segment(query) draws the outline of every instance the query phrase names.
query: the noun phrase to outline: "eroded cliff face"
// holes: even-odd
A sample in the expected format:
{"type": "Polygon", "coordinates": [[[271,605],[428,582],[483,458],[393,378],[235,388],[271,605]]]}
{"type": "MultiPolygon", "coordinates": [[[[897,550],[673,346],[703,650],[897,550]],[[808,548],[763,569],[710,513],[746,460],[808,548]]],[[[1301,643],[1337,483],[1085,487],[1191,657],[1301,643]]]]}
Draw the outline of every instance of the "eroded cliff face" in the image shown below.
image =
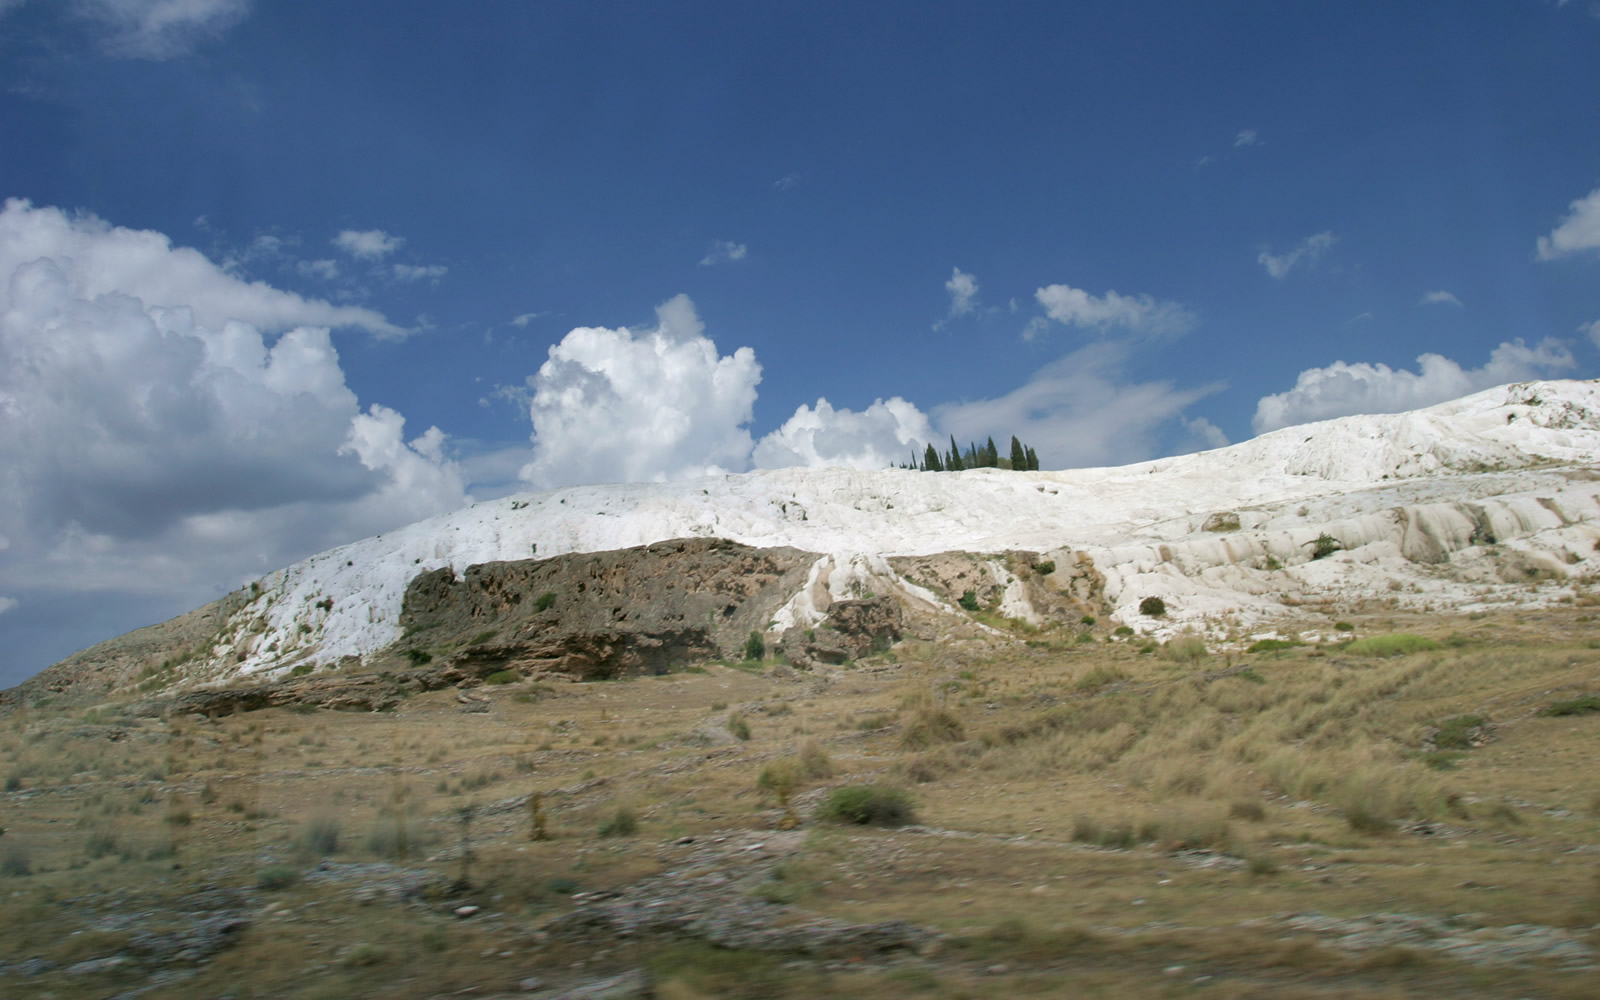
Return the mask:
{"type": "Polygon", "coordinates": [[[738,659],[751,632],[766,634],[775,612],[803,586],[817,555],[790,548],[759,549],[719,539],[682,539],[629,549],[469,566],[459,577],[447,568],[419,574],[407,588],[399,621],[404,638],[379,654],[378,661],[434,659],[534,673],[552,673],[586,680],[661,672],[702,659],[738,659]]]}

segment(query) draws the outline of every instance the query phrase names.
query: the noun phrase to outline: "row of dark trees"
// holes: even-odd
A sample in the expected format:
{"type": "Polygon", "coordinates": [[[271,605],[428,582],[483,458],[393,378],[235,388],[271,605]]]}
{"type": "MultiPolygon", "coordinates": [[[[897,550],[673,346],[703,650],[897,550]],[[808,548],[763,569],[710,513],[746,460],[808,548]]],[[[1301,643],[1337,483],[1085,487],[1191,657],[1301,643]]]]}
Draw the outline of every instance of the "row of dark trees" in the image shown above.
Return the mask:
{"type": "Polygon", "coordinates": [[[942,453],[929,443],[922,457],[899,467],[928,472],[955,471],[979,468],[1005,468],[1020,471],[1038,471],[1039,459],[1033,448],[1022,444],[1016,436],[1011,437],[1009,458],[1001,458],[992,436],[982,447],[972,442],[964,455],[952,435],[949,449],[942,453]]]}

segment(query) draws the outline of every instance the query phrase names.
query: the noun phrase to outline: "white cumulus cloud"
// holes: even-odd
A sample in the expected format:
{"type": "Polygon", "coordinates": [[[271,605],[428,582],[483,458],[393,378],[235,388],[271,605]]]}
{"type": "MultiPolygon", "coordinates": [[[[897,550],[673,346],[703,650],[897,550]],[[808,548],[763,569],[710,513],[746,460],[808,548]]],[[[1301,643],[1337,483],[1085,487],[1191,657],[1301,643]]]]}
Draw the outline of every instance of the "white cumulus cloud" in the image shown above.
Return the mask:
{"type": "Polygon", "coordinates": [[[1238,132],[1234,140],[1233,144],[1235,148],[1255,145],[1259,144],[1257,129],[1245,129],[1238,132]]]}
{"type": "MultiPolygon", "coordinates": [[[[1036,290],[1035,297],[1049,318],[1065,325],[1105,329],[1119,327],[1141,334],[1175,334],[1184,332],[1194,326],[1195,318],[1187,308],[1175,302],[1157,300],[1148,295],[1124,296],[1111,289],[1100,297],[1065,284],[1053,284],[1036,290]]],[[[1031,323],[1024,336],[1034,336],[1042,327],[1031,323]]]]}
{"type": "Polygon", "coordinates": [[[1330,231],[1325,231],[1306,238],[1293,248],[1282,254],[1273,254],[1265,250],[1258,255],[1258,261],[1274,279],[1282,279],[1302,261],[1309,267],[1315,263],[1322,253],[1337,241],[1337,236],[1330,231]]]}
{"type": "Polygon", "coordinates": [[[1457,296],[1446,290],[1436,290],[1425,293],[1418,302],[1422,305],[1435,304],[1452,305],[1458,307],[1463,306],[1457,296]]]}
{"type": "Polygon", "coordinates": [[[1548,235],[1537,238],[1537,255],[1540,260],[1549,260],[1586,250],[1600,249],[1600,187],[1587,195],[1572,202],[1569,207],[1569,215],[1548,235]]]}
{"type": "Polygon", "coordinates": [[[11,201],[0,215],[0,535],[12,541],[0,568],[0,591],[27,600],[30,593],[111,592],[105,600],[181,612],[248,578],[322,549],[467,503],[459,468],[443,453],[443,434],[434,428],[406,443],[401,415],[378,406],[363,413],[345,378],[328,327],[330,321],[382,330],[389,324],[372,311],[339,309],[228,275],[194,250],[172,247],[161,234],[117,229],[100,220],[11,201]]]}
{"type": "Polygon", "coordinates": [[[1600,347],[1600,320],[1597,320],[1580,328],[1580,332],[1585,332],[1596,347],[1600,347]]]}
{"type": "Polygon", "coordinates": [[[877,399],[862,412],[835,408],[824,398],[819,398],[814,408],[803,403],[781,427],[762,438],[755,448],[753,457],[756,468],[815,467],[839,466],[863,469],[880,469],[921,457],[925,444],[936,440],[926,415],[914,405],[898,396],[887,400],[877,399]]]}
{"type": "Polygon", "coordinates": [[[1292,390],[1260,398],[1252,423],[1257,434],[1296,424],[1355,414],[1399,412],[1429,406],[1508,382],[1552,376],[1575,367],[1575,360],[1565,344],[1548,338],[1530,349],[1520,338],[1495,347],[1485,366],[1466,370],[1458,362],[1431,352],[1418,357],[1418,370],[1393,369],[1382,363],[1336,361],[1329,366],[1301,371],[1292,390]]]}
{"type": "Polygon", "coordinates": [[[358,259],[365,260],[377,260],[397,250],[405,241],[403,237],[394,236],[382,230],[375,229],[363,231],[343,230],[332,239],[332,245],[358,259]]]}
{"type": "Polygon", "coordinates": [[[79,15],[96,26],[103,35],[102,41],[107,52],[120,57],[164,60],[184,55],[202,43],[220,36],[248,16],[250,0],[78,0],[75,9],[79,15]]]}
{"type": "Polygon", "coordinates": [[[747,428],[762,371],[751,348],[741,347],[729,356],[720,356],[688,297],[680,294],[657,308],[657,327],[641,330],[576,327],[548,351],[548,359],[530,379],[533,459],[521,469],[521,479],[539,487],[598,482],[656,481],[745,469],[753,443],[747,428]]]}

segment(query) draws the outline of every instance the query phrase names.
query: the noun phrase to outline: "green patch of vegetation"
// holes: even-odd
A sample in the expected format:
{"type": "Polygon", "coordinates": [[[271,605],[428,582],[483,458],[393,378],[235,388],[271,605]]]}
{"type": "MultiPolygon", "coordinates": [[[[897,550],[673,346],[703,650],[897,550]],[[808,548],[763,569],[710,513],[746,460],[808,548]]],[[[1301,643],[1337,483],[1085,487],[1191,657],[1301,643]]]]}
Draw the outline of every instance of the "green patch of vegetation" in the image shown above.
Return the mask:
{"type": "Polygon", "coordinates": [[[728,732],[741,741],[748,741],[751,737],[751,731],[747,718],[742,712],[734,711],[727,716],[726,725],[728,732]]]}
{"type": "Polygon", "coordinates": [[[1454,750],[1466,750],[1472,747],[1472,735],[1488,721],[1482,715],[1468,714],[1443,719],[1437,723],[1434,743],[1439,749],[1454,750]]]}
{"type": "Polygon", "coordinates": [[[406,653],[407,658],[412,665],[417,666],[421,666],[430,663],[433,657],[431,653],[425,650],[415,649],[408,649],[406,653]]]}
{"type": "Polygon", "coordinates": [[[1314,541],[1307,543],[1313,549],[1311,557],[1313,561],[1321,559],[1343,549],[1342,543],[1328,533],[1321,533],[1314,541]]]}
{"type": "Polygon", "coordinates": [[[892,827],[909,825],[915,821],[913,804],[905,793],[892,787],[875,785],[853,785],[834,790],[818,809],[819,818],[841,823],[892,827]]]}
{"type": "Polygon", "coordinates": [[[307,662],[299,664],[292,668],[289,673],[289,677],[301,677],[312,673],[315,668],[315,664],[307,662]]]}
{"type": "Polygon", "coordinates": [[[468,645],[479,645],[487,642],[493,639],[498,633],[498,629],[488,629],[474,636],[468,643],[468,645]]]}
{"type": "Polygon", "coordinates": [[[513,670],[500,670],[487,675],[484,679],[484,683],[492,685],[504,685],[514,683],[521,679],[520,674],[513,670]]]}
{"type": "Polygon", "coordinates": [[[970,612],[974,612],[978,611],[980,607],[975,590],[965,590],[958,602],[962,608],[970,612]]]}
{"type": "Polygon", "coordinates": [[[1054,561],[1047,560],[1034,564],[1033,568],[1035,572],[1041,575],[1048,575],[1054,572],[1056,568],[1054,561]]]}
{"type": "Polygon", "coordinates": [[[1446,771],[1455,770],[1459,761],[1467,755],[1459,751],[1436,751],[1418,754],[1416,759],[1430,769],[1438,771],[1446,771]]]}
{"type": "Polygon", "coordinates": [[[765,656],[766,648],[764,639],[760,632],[752,631],[749,635],[744,646],[744,656],[747,661],[761,661],[765,656]]]}
{"type": "Polygon", "coordinates": [[[271,891],[284,889],[298,882],[298,873],[292,868],[285,866],[269,866],[261,869],[256,873],[256,887],[263,890],[271,891]]]}
{"type": "Polygon", "coordinates": [[[553,591],[547,591],[539,596],[534,603],[534,610],[537,612],[542,612],[553,607],[557,599],[557,594],[553,591]]]}
{"type": "Polygon", "coordinates": [[[1129,626],[1123,625],[1118,627],[1114,630],[1113,635],[1120,638],[1126,638],[1135,635],[1134,629],[1129,626]]]}
{"type": "Polygon", "coordinates": [[[1298,640],[1269,638],[1256,641],[1247,648],[1246,653],[1258,653],[1277,652],[1305,645],[1298,640]]]}
{"type": "Polygon", "coordinates": [[[1393,633],[1354,640],[1342,648],[1351,655],[1379,657],[1391,657],[1441,649],[1439,643],[1428,638],[1407,633],[1393,633]]]}
{"type": "Polygon", "coordinates": [[[1165,615],[1167,610],[1164,600],[1160,597],[1152,596],[1141,600],[1139,607],[1140,614],[1151,617],[1161,617],[1165,615]]]}
{"type": "Polygon", "coordinates": [[[1080,624],[1087,626],[1093,626],[1096,622],[1095,616],[1091,615],[1085,615],[1080,618],[1080,624]]]}
{"type": "Polygon", "coordinates": [[[1334,630],[1341,632],[1353,632],[1355,627],[1352,623],[1346,621],[1339,621],[1334,624],[1334,630]]]}
{"type": "Polygon", "coordinates": [[[597,828],[598,835],[603,838],[625,837],[634,835],[638,829],[638,819],[633,810],[625,806],[621,806],[606,820],[597,828]]]}
{"type": "Polygon", "coordinates": [[[1600,713],[1600,695],[1587,695],[1555,702],[1540,711],[1540,716],[1555,717],[1600,713]]]}

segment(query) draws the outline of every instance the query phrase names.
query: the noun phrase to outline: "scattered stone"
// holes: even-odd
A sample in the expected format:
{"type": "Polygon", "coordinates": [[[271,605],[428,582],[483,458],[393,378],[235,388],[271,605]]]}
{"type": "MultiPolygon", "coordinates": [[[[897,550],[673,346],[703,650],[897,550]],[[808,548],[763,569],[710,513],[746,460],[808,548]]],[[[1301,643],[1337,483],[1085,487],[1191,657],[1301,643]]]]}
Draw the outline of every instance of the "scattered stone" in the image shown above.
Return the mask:
{"type": "Polygon", "coordinates": [[[480,907],[475,905],[468,904],[456,907],[453,911],[454,915],[460,918],[469,918],[480,912],[480,907]]]}

